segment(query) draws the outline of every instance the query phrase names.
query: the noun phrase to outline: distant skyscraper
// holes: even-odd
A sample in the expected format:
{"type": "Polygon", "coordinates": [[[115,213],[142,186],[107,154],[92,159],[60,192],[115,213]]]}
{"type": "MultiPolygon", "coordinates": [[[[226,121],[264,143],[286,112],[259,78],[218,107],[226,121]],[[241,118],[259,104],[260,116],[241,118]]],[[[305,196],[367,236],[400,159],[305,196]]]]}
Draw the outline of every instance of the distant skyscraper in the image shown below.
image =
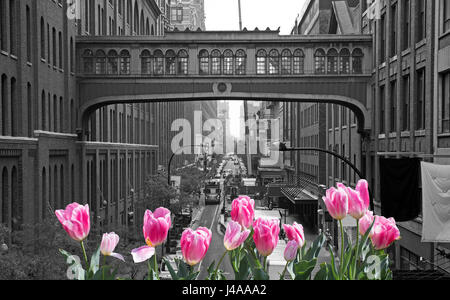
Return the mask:
{"type": "Polygon", "coordinates": [[[171,6],[170,11],[170,22],[173,29],[177,29],[181,31],[188,29],[193,31],[199,28],[204,31],[206,30],[205,21],[205,17],[204,0],[171,0],[170,5],[171,6]]]}

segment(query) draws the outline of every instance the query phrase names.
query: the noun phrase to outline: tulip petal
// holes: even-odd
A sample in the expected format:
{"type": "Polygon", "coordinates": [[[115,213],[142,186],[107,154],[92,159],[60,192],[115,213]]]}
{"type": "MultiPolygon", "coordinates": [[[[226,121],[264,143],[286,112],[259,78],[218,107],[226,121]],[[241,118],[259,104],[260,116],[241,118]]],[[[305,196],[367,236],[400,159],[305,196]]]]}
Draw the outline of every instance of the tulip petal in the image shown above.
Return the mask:
{"type": "Polygon", "coordinates": [[[110,256],[118,259],[124,262],[125,262],[125,260],[123,256],[117,253],[111,253],[110,256]]]}
{"type": "Polygon", "coordinates": [[[140,263],[146,261],[152,257],[155,253],[155,248],[147,246],[145,246],[132,250],[131,254],[132,254],[134,262],[136,263],[140,263]]]}

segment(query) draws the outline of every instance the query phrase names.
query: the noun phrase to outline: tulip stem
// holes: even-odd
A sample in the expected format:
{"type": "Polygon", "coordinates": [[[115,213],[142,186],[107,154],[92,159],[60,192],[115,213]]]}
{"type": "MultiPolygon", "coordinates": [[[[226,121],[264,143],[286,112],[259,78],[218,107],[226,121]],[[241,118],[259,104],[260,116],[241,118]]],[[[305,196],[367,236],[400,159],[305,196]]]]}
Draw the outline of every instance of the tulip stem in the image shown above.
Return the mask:
{"type": "Polygon", "coordinates": [[[343,280],[344,270],[344,247],[345,249],[344,240],[344,232],[342,220],[339,220],[340,227],[341,233],[341,249],[340,266],[340,270],[341,280],[343,280]]]}
{"type": "Polygon", "coordinates": [[[84,256],[86,263],[86,271],[90,270],[89,269],[89,264],[87,256],[84,245],[84,243],[85,242],[81,241],[81,246],[84,256]]]}
{"type": "MultiPolygon", "coordinates": [[[[225,252],[221,258],[217,266],[215,271],[214,272],[214,276],[217,276],[217,271],[218,273],[219,268],[223,261],[225,257],[228,252],[229,251],[225,251],[225,252]]],[[[216,279],[215,277],[214,279],[216,279]]]]}
{"type": "Polygon", "coordinates": [[[159,270],[157,260],[157,256],[155,252],[154,259],[154,271],[157,279],[159,280],[159,270]]]}
{"type": "Polygon", "coordinates": [[[103,273],[103,280],[105,280],[105,274],[106,260],[106,256],[104,256],[103,263],[103,270],[102,275],[103,273]]]}
{"type": "Polygon", "coordinates": [[[354,265],[352,277],[353,280],[355,280],[356,274],[356,269],[359,258],[359,222],[357,219],[357,224],[356,241],[356,253],[354,265]]]}
{"type": "Polygon", "coordinates": [[[263,268],[266,273],[267,271],[267,256],[264,256],[263,263],[263,268]]]}
{"type": "Polygon", "coordinates": [[[287,262],[285,266],[284,270],[281,276],[280,280],[284,280],[286,272],[287,272],[287,269],[290,262],[287,262]]]}

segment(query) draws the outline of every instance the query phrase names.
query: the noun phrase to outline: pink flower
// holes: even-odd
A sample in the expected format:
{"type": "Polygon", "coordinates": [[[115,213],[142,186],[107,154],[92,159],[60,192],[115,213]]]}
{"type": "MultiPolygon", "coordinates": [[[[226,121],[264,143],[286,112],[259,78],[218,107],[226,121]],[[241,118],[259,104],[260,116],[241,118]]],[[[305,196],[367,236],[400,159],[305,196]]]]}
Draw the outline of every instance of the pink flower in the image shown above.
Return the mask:
{"type": "Polygon", "coordinates": [[[292,226],[290,225],[284,224],[283,227],[290,242],[291,241],[296,241],[299,248],[303,247],[305,243],[305,238],[304,229],[302,225],[295,222],[292,226]]]}
{"type": "MultiPolygon", "coordinates": [[[[365,215],[359,220],[359,231],[362,236],[364,236],[374,221],[374,217],[375,218],[372,211],[367,211],[365,215]]],[[[370,234],[371,236],[373,233],[373,227],[370,234]]]]}
{"type": "Polygon", "coordinates": [[[387,219],[386,217],[378,216],[374,225],[373,233],[371,237],[372,243],[376,250],[382,250],[387,248],[395,241],[400,239],[400,232],[396,225],[395,219],[391,218],[387,219]]]}
{"type": "Polygon", "coordinates": [[[296,259],[299,247],[300,248],[301,248],[295,240],[291,240],[287,245],[285,249],[284,256],[285,260],[288,262],[294,261],[296,259]]]}
{"type": "Polygon", "coordinates": [[[59,221],[62,225],[64,229],[69,235],[72,239],[78,242],[84,241],[87,237],[89,233],[90,229],[90,225],[89,206],[87,205],[83,206],[77,203],[73,203],[68,205],[65,210],[60,210],[54,211],[59,221]]]}
{"type": "Polygon", "coordinates": [[[147,245],[151,247],[156,247],[164,243],[167,238],[168,232],[171,226],[171,214],[169,210],[165,208],[157,208],[153,214],[150,210],[145,211],[144,219],[143,232],[147,245]]]}
{"type": "Polygon", "coordinates": [[[279,221],[275,219],[268,219],[258,218],[253,225],[254,229],[254,233],[253,238],[257,249],[261,255],[266,257],[271,255],[273,251],[276,247],[278,243],[279,239],[279,234],[280,230],[279,221]]]}
{"type": "Polygon", "coordinates": [[[341,189],[346,191],[348,198],[348,214],[357,220],[361,219],[369,209],[370,202],[368,197],[365,196],[368,195],[367,189],[368,189],[367,181],[361,180],[358,184],[356,190],[355,190],[340,183],[336,186],[341,189]]]}
{"type": "Polygon", "coordinates": [[[347,191],[340,187],[337,189],[333,187],[326,191],[326,195],[323,199],[329,213],[334,219],[339,220],[343,220],[347,216],[348,212],[348,198],[347,191]]]}
{"type": "Polygon", "coordinates": [[[114,252],[115,249],[120,239],[118,235],[114,233],[108,233],[110,234],[104,233],[100,247],[100,249],[101,253],[105,256],[109,256],[114,257],[121,260],[125,262],[125,261],[122,255],[115,253],[114,252]]]}
{"type": "Polygon", "coordinates": [[[245,242],[248,237],[250,233],[250,230],[246,229],[243,232],[241,226],[239,223],[232,221],[231,220],[228,224],[225,236],[224,241],[225,248],[229,251],[235,250],[239,247],[245,242]]]}
{"type": "Polygon", "coordinates": [[[255,213],[254,211],[255,201],[246,196],[241,196],[234,200],[232,204],[232,208],[231,215],[232,220],[239,223],[242,227],[246,228],[250,228],[253,222],[255,213]]]}
{"type": "Polygon", "coordinates": [[[145,261],[151,258],[155,254],[155,250],[154,248],[164,243],[167,238],[168,232],[171,226],[171,220],[170,211],[165,208],[157,208],[154,213],[148,210],[145,212],[144,219],[143,232],[145,240],[147,246],[144,246],[137,249],[132,250],[132,255],[135,263],[140,263],[145,261]]]}
{"type": "Polygon", "coordinates": [[[186,229],[183,233],[181,239],[181,250],[184,258],[187,264],[191,266],[194,266],[201,262],[205,256],[209,248],[212,238],[212,234],[210,230],[201,226],[196,232],[191,229],[186,229]]]}

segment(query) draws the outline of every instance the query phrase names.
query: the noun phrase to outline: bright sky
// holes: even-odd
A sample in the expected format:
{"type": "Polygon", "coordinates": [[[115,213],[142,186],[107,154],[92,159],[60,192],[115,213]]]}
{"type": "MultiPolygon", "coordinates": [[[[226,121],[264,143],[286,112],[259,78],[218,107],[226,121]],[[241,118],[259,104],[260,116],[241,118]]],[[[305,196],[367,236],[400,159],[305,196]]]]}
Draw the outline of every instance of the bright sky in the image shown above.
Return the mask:
{"type": "MultiPolygon", "coordinates": [[[[268,27],[274,30],[281,26],[281,34],[290,34],[296,19],[306,0],[241,0],[243,29],[245,26],[249,30],[254,30],[257,26],[260,30],[264,30],[268,27]]],[[[206,26],[206,30],[239,30],[238,0],[205,0],[206,26]]]]}

